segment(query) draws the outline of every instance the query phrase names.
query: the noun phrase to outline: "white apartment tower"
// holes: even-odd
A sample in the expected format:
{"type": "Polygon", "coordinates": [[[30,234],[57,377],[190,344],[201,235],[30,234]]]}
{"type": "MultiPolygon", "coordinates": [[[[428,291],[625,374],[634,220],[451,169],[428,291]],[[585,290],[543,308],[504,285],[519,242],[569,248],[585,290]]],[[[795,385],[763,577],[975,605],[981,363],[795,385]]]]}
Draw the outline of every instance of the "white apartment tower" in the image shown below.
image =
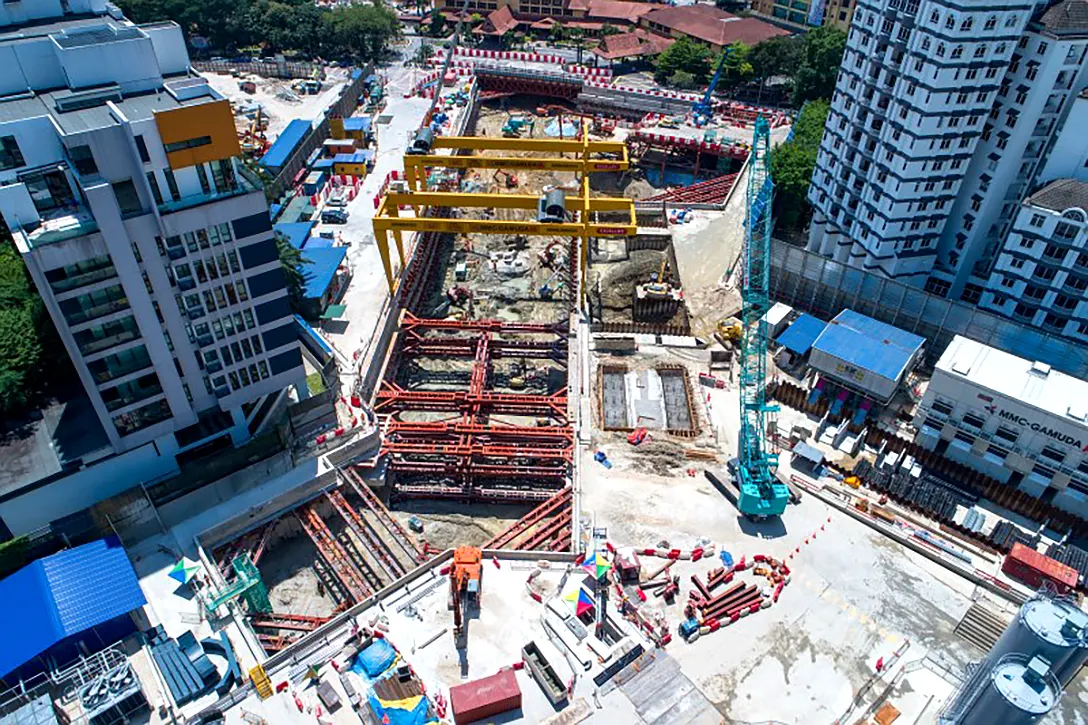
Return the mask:
{"type": "Polygon", "coordinates": [[[1049,7],[1028,2],[996,2],[978,6],[938,0],[918,3],[862,0],[855,14],[809,194],[815,209],[808,249],[840,261],[956,298],[978,301],[1004,232],[1046,158],[1053,137],[1068,114],[1071,103],[1084,84],[1083,61],[1088,28],[1088,4],[1082,0],[1063,0],[1049,7]]]}
{"type": "MultiPolygon", "coordinates": [[[[263,189],[242,163],[230,105],[191,69],[180,27],[171,22],[135,26],[104,0],[23,0],[0,3],[0,210],[61,337],[86,394],[85,415],[71,446],[43,446],[25,466],[28,476],[5,481],[0,494],[0,517],[14,530],[84,506],[152,478],[168,477],[197,456],[247,441],[286,387],[304,380],[300,351],[263,189]],[[41,481],[51,481],[45,499],[41,481]]],[[[24,470],[12,451],[6,468],[24,470]]]]}
{"type": "Polygon", "coordinates": [[[1031,2],[1004,0],[977,6],[949,1],[862,0],[855,11],[810,190],[815,213],[810,232],[809,250],[912,284],[923,285],[935,263],[944,224],[958,194],[1008,63],[1033,10],[1031,2]]]}
{"type": "Polygon", "coordinates": [[[1000,248],[1023,201],[1038,185],[1040,174],[1078,96],[1088,81],[1085,58],[1088,47],[1088,2],[1057,2],[1038,15],[1019,39],[987,118],[963,183],[950,212],[938,246],[938,252],[928,285],[930,291],[973,304],[979,302],[1000,248]]]}

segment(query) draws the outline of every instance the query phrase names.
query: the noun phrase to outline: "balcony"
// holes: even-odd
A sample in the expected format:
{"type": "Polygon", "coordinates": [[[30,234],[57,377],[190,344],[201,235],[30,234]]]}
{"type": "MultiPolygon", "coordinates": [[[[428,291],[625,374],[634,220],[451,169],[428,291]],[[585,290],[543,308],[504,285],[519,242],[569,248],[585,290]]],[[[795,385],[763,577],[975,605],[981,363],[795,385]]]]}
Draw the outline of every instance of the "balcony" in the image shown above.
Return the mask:
{"type": "Polygon", "coordinates": [[[167,255],[170,260],[175,261],[182,259],[186,256],[186,248],[182,245],[178,245],[167,248],[167,255]]]}
{"type": "Polygon", "coordinates": [[[152,367],[152,361],[146,354],[126,361],[112,367],[95,363],[88,364],[88,368],[97,384],[102,385],[111,381],[148,368],[152,367]]]}
{"type": "Polygon", "coordinates": [[[55,210],[45,213],[38,227],[29,231],[25,229],[12,229],[16,234],[21,233],[26,241],[27,247],[31,249],[87,235],[98,231],[99,227],[88,209],[80,207],[69,207],[63,210],[55,210]]]}
{"type": "Polygon", "coordinates": [[[230,388],[226,386],[222,386],[214,389],[214,393],[216,397],[220,399],[226,397],[231,394],[230,388]]]}
{"type": "Polygon", "coordinates": [[[188,291],[192,290],[196,288],[196,282],[194,278],[190,277],[186,277],[177,279],[177,284],[179,288],[183,291],[188,291]]]}
{"type": "Polygon", "coordinates": [[[223,363],[217,360],[211,361],[213,362],[206,363],[205,368],[207,372],[212,373],[220,372],[223,368],[223,363]]]}
{"type": "Polygon", "coordinates": [[[129,305],[127,298],[110,302],[95,307],[83,309],[77,312],[65,314],[65,319],[70,326],[77,326],[95,319],[109,315],[128,309],[129,305]]]}
{"type": "Polygon", "coordinates": [[[196,337],[197,344],[201,347],[208,347],[215,344],[214,337],[210,334],[204,334],[196,337]]]}
{"type": "Polygon", "coordinates": [[[234,188],[223,191],[213,191],[207,194],[200,193],[165,202],[157,206],[162,214],[172,213],[218,201],[259,191],[263,192],[263,186],[257,176],[239,163],[235,168],[235,183],[234,188]]]}
{"type": "Polygon", "coordinates": [[[185,314],[190,320],[194,320],[206,316],[206,311],[201,307],[197,306],[197,307],[188,308],[185,312],[185,314]]]}
{"type": "Polygon", "coordinates": [[[80,345],[77,338],[77,344],[80,351],[84,356],[90,356],[109,349],[116,346],[138,339],[140,334],[138,329],[132,329],[123,331],[116,334],[91,341],[80,345]]]}

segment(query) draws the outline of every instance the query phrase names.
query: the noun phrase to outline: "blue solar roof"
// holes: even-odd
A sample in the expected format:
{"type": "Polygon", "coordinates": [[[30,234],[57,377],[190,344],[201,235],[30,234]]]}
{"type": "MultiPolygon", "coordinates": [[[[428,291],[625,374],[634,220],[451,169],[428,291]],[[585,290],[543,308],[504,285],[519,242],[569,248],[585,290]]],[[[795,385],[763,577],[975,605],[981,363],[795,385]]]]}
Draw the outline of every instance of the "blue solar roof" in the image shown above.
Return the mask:
{"type": "Polygon", "coordinates": [[[296,249],[302,249],[305,245],[310,233],[316,222],[308,221],[310,222],[288,222],[275,224],[273,228],[276,233],[282,234],[287,241],[296,249]]]}
{"type": "Polygon", "coordinates": [[[370,130],[372,121],[371,117],[352,117],[344,119],[344,127],[345,131],[361,131],[366,132],[370,130]]]}
{"type": "Polygon", "coordinates": [[[269,168],[278,168],[284,165],[293,152],[310,131],[312,122],[301,119],[296,119],[291,121],[260,160],[260,165],[269,168]]]}
{"type": "Polygon", "coordinates": [[[806,354],[823,331],[827,323],[817,318],[807,314],[801,314],[788,328],[779,335],[776,341],[790,351],[800,355],[806,354]]]}
{"type": "Polygon", "coordinates": [[[890,380],[896,380],[903,371],[916,351],[924,345],[926,339],[851,310],[844,310],[828,325],[813,344],[813,348],[844,361],[860,369],[866,370],[890,380]]]}
{"type": "Polygon", "coordinates": [[[0,581],[0,602],[4,602],[6,627],[0,641],[0,676],[4,676],[60,641],[141,607],[146,601],[125,551],[116,538],[111,537],[61,552],[34,562],[0,581]]]}
{"type": "Polygon", "coordinates": [[[316,299],[321,297],[329,286],[339,266],[346,257],[347,251],[345,247],[316,247],[306,249],[304,256],[310,262],[303,267],[305,282],[304,298],[309,299],[316,299]]]}

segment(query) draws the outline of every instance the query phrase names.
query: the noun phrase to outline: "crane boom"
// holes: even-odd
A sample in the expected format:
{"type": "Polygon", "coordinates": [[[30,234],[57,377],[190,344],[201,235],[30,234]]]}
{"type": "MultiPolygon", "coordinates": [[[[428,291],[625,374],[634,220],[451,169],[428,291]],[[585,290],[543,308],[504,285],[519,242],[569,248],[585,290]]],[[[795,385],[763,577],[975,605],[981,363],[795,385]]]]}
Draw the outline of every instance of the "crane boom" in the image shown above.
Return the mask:
{"type": "Polygon", "coordinates": [[[726,46],[723,50],[719,63],[703,97],[694,103],[692,109],[693,119],[696,126],[701,126],[708,122],[712,114],[713,109],[712,102],[712,95],[718,83],[728,57],[730,53],[730,49],[726,46]]]}
{"type": "Polygon", "coordinates": [[[743,514],[754,519],[780,515],[784,510],[789,497],[788,488],[774,476],[778,455],[771,451],[766,441],[767,430],[773,423],[777,407],[769,404],[766,397],[768,336],[766,314],[769,308],[769,284],[773,183],[770,171],[770,131],[768,121],[760,114],[755,123],[753,144],[749,162],[744,249],[742,253],[742,285],[743,303],[741,317],[743,331],[740,355],[740,426],[738,459],[739,492],[738,507],[743,514]]]}

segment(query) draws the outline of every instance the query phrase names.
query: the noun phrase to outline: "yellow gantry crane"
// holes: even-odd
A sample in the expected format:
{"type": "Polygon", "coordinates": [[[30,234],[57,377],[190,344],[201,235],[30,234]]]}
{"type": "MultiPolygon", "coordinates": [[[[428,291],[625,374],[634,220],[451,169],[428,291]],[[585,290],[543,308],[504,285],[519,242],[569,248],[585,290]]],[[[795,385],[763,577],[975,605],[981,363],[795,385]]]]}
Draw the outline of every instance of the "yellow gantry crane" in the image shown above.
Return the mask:
{"type": "Polygon", "coordinates": [[[408,188],[413,191],[426,190],[426,168],[476,169],[525,169],[575,172],[583,175],[595,172],[621,171],[629,169],[629,158],[626,144],[622,142],[589,140],[587,124],[583,123],[581,140],[497,138],[452,136],[448,137],[436,136],[428,129],[424,129],[416,138],[404,158],[405,172],[408,188]],[[510,151],[536,153],[575,154],[573,158],[514,157],[469,155],[465,156],[436,154],[438,150],[463,151],[510,151]]]}
{"type": "Polygon", "coordinates": [[[561,236],[578,237],[581,241],[580,263],[583,291],[585,286],[589,239],[595,237],[619,237],[636,234],[635,204],[631,199],[608,197],[590,198],[588,177],[582,177],[580,196],[569,197],[559,188],[543,195],[483,194],[440,192],[390,193],[383,198],[373,220],[375,237],[391,293],[396,290],[389,244],[389,233],[393,235],[401,267],[406,264],[401,233],[407,231],[432,231],[462,234],[519,234],[529,236],[561,236]],[[435,218],[423,216],[427,207],[459,209],[511,209],[535,212],[535,220],[512,221],[483,219],[435,218]],[[595,222],[592,215],[598,212],[620,212],[624,218],[618,222],[595,222]],[[408,207],[414,212],[414,216],[401,216],[401,207],[408,207]]]}
{"type": "Polygon", "coordinates": [[[390,192],[382,199],[373,219],[375,237],[390,291],[395,293],[396,285],[389,245],[390,233],[395,243],[401,268],[406,264],[402,232],[439,232],[465,234],[519,234],[529,236],[567,236],[579,238],[582,295],[585,291],[589,239],[595,237],[616,237],[633,235],[636,231],[634,201],[624,198],[590,197],[588,173],[629,169],[627,145],[622,142],[589,140],[587,124],[583,123],[581,139],[572,140],[437,136],[428,128],[420,129],[403,159],[408,192],[390,192]],[[580,174],[580,196],[569,196],[559,188],[542,195],[482,194],[426,191],[426,168],[490,168],[568,171],[580,174]],[[427,208],[472,209],[512,209],[533,212],[528,220],[507,220],[440,218],[427,216],[427,208]],[[574,154],[574,158],[516,157],[439,154],[433,152],[444,149],[454,151],[506,151],[539,153],[574,154]],[[620,222],[595,222],[594,215],[603,212],[619,213],[620,222]],[[401,216],[401,211],[411,211],[411,216],[401,216]]]}

